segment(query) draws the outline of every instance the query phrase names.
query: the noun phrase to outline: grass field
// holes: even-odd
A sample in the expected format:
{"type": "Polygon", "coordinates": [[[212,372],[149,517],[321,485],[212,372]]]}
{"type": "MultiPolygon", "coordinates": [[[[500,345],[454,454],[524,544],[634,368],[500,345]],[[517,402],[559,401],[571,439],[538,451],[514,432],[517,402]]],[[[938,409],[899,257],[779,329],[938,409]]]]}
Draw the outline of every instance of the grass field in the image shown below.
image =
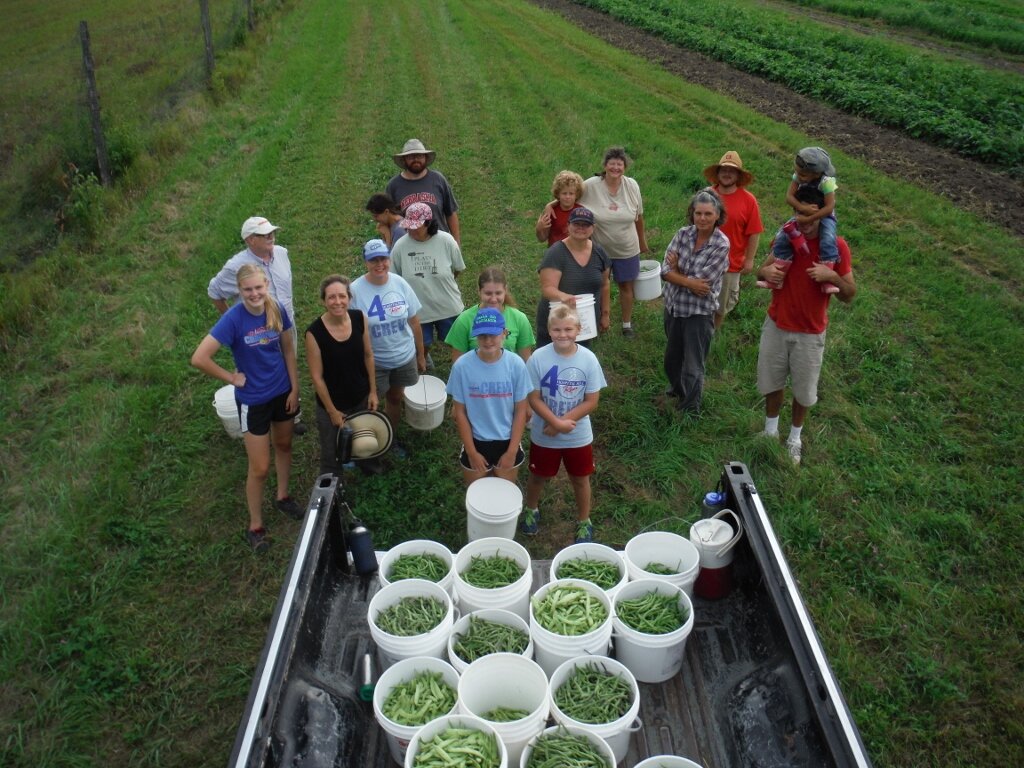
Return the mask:
{"type": "MultiPolygon", "coordinates": [[[[361,243],[373,234],[362,204],[395,171],[389,156],[413,135],[435,150],[461,201],[468,300],[479,268],[499,262],[528,315],[538,296],[533,223],[557,169],[595,172],[605,146],[624,143],[634,156],[653,249],[663,252],[706,165],[735,148],[753,172],[766,223],[781,223],[792,152],[810,139],[684,82],[516,0],[456,0],[434,3],[309,0],[272,23],[248,84],[209,115],[151,189],[112,219],[99,248],[85,256],[66,247],[25,270],[24,280],[46,276],[48,290],[4,335],[0,473],[0,764],[14,766],[211,766],[225,763],[298,525],[280,516],[270,517],[275,543],[267,557],[253,557],[242,542],[244,455],[223,433],[210,404],[217,385],[187,367],[188,356],[215,319],[204,290],[209,277],[236,248],[239,222],[258,211],[282,226],[281,241],[292,252],[300,326],[316,316],[315,285],[329,271],[359,274],[361,243]]],[[[874,762],[886,766],[1016,765],[1024,760],[1021,573],[1023,547],[1021,373],[1024,368],[1024,262],[1020,240],[836,152],[843,173],[842,232],[851,242],[860,292],[854,305],[833,307],[821,400],[807,421],[803,467],[793,468],[781,449],[753,437],[764,421],[754,382],[757,337],[768,297],[750,286],[711,349],[704,419],[688,425],[660,406],[662,337],[658,304],[640,306],[634,344],[612,334],[596,346],[611,383],[594,418],[599,469],[594,481],[598,540],[620,545],[640,527],[669,516],[692,520],[725,460],[744,460],[756,478],[874,762]]],[[[354,478],[351,495],[381,548],[417,535],[460,546],[464,524],[454,428],[407,436],[415,457],[380,478],[354,478]]],[[[571,496],[563,483],[545,498],[545,537],[530,548],[540,558],[568,540],[571,496]]],[[[315,440],[297,442],[294,494],[304,496],[316,473],[315,440]]]]}

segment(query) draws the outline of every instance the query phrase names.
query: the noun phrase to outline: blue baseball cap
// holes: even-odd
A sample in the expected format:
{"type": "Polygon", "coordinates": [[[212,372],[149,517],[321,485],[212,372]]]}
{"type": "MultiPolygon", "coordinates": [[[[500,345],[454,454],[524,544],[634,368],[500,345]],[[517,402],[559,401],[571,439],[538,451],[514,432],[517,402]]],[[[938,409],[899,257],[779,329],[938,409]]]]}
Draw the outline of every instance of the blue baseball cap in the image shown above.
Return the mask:
{"type": "Polygon", "coordinates": [[[371,239],[364,244],[363,251],[363,256],[366,261],[381,257],[388,258],[391,256],[388,248],[382,239],[371,239]]]}
{"type": "Polygon", "coordinates": [[[481,335],[499,335],[503,333],[505,329],[505,321],[503,316],[498,310],[488,307],[480,310],[474,319],[470,335],[474,337],[481,335]]]}

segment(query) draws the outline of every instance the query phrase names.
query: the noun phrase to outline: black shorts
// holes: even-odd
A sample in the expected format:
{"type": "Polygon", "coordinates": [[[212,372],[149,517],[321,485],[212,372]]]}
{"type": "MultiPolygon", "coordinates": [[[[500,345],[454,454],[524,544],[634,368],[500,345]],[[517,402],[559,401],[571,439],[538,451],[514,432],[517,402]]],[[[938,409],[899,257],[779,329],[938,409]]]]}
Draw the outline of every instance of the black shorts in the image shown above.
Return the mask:
{"type": "MultiPolygon", "coordinates": [[[[510,446],[510,440],[498,441],[481,441],[474,439],[474,446],[479,453],[484,456],[489,469],[494,467],[510,446]]],[[[459,459],[461,466],[468,470],[472,470],[465,448],[463,447],[459,459]]],[[[519,467],[525,459],[525,455],[521,445],[517,449],[514,467],[519,467]]]]}
{"type": "Polygon", "coordinates": [[[256,436],[269,434],[271,422],[283,422],[293,420],[298,412],[288,413],[286,409],[287,399],[291,392],[287,391],[267,402],[254,405],[250,405],[238,403],[238,407],[241,430],[256,436]]]}

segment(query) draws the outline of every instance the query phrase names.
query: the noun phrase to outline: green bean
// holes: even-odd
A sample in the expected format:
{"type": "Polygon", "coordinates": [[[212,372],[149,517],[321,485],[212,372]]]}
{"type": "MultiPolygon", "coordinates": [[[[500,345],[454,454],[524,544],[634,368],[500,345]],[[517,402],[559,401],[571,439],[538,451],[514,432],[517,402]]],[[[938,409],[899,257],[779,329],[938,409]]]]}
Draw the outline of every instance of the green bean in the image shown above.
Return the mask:
{"type": "Polygon", "coordinates": [[[658,575],[676,575],[680,572],[681,564],[681,560],[677,565],[675,569],[673,569],[669,566],[659,562],[652,561],[643,568],[644,571],[658,575]]]}
{"type": "Polygon", "coordinates": [[[495,589],[513,584],[522,576],[525,571],[514,559],[498,555],[489,557],[479,556],[472,557],[469,567],[461,574],[464,581],[473,586],[483,589],[495,589]]]}
{"type": "Polygon", "coordinates": [[[525,718],[530,714],[529,711],[503,707],[498,707],[480,716],[485,720],[493,722],[511,722],[525,718]]]}
{"type": "Polygon", "coordinates": [[[491,653],[506,652],[520,654],[525,651],[529,643],[529,634],[516,627],[485,619],[472,615],[469,620],[469,628],[465,633],[456,635],[452,648],[459,657],[468,663],[491,653]]]}
{"type": "Polygon", "coordinates": [[[413,768],[497,768],[501,764],[498,746],[494,736],[472,728],[451,727],[431,737],[420,741],[418,750],[413,760],[413,768]]]}
{"type": "Polygon", "coordinates": [[[600,600],[582,587],[571,585],[551,587],[542,599],[531,598],[534,617],[542,627],[553,633],[569,636],[575,636],[585,634],[599,627],[608,617],[607,610],[600,600]]]}
{"type": "Polygon", "coordinates": [[[398,556],[391,565],[391,569],[388,575],[388,580],[392,582],[413,578],[418,578],[437,583],[447,575],[449,567],[442,558],[436,555],[427,553],[420,554],[406,554],[398,556]]]}
{"type": "Polygon", "coordinates": [[[638,598],[618,601],[615,606],[617,617],[628,626],[641,633],[657,635],[670,633],[680,628],[688,618],[688,613],[685,607],[681,605],[677,595],[665,595],[653,590],[638,598]]]}
{"type": "Polygon", "coordinates": [[[457,692],[443,680],[443,675],[439,672],[426,670],[417,674],[409,680],[398,684],[391,690],[381,706],[381,710],[386,717],[394,722],[408,726],[422,725],[438,717],[448,714],[456,706],[457,692]]]}
{"type": "Polygon", "coordinates": [[[576,578],[589,581],[606,590],[618,584],[622,577],[622,572],[617,565],[609,561],[583,557],[566,560],[560,564],[556,573],[557,579],[576,578]]]}
{"type": "Polygon", "coordinates": [[[633,688],[626,679],[607,671],[602,663],[594,662],[577,667],[556,690],[553,698],[555,703],[562,712],[576,721],[589,724],[610,723],[624,716],[635,702],[633,688]]]}
{"type": "Polygon", "coordinates": [[[526,768],[614,768],[605,754],[583,735],[575,735],[560,727],[558,731],[542,735],[533,745],[530,756],[526,764],[526,768]]]}
{"type": "Polygon", "coordinates": [[[379,628],[389,634],[402,637],[407,637],[424,634],[438,626],[447,614],[446,605],[440,600],[430,597],[405,597],[377,614],[376,623],[379,628]]]}

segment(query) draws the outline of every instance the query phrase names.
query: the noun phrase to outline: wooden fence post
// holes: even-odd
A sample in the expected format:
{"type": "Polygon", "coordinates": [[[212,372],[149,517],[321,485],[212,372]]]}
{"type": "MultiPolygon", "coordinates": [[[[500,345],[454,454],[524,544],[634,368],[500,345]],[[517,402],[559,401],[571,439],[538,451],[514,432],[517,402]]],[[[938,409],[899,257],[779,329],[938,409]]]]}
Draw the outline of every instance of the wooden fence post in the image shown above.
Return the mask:
{"type": "Polygon", "coordinates": [[[80,21],[79,30],[82,50],[83,68],[87,90],[87,105],[90,115],[90,120],[101,184],[108,188],[112,183],[109,155],[102,127],[98,92],[95,78],[94,63],[91,55],[89,31],[86,21],[80,21]]]}
{"type": "Polygon", "coordinates": [[[201,15],[201,24],[203,32],[205,47],[206,72],[208,81],[212,78],[214,67],[214,55],[212,33],[209,11],[209,0],[199,0],[201,15]]]}

